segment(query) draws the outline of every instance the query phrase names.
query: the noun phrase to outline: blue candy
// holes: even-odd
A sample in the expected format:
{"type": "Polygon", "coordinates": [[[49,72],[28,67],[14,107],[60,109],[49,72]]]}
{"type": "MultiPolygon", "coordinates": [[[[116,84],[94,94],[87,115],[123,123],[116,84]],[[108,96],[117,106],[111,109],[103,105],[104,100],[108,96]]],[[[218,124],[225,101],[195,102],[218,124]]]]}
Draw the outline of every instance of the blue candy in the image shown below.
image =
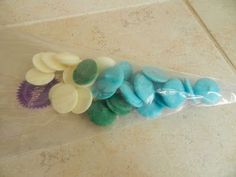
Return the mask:
{"type": "Polygon", "coordinates": [[[137,109],[138,113],[145,117],[150,118],[154,118],[160,115],[162,110],[163,110],[163,107],[156,103],[157,102],[153,102],[150,104],[146,104],[143,106],[137,109]]]}
{"type": "Polygon", "coordinates": [[[143,73],[146,77],[155,82],[160,82],[162,83],[168,81],[169,78],[167,74],[163,71],[157,68],[153,67],[144,67],[142,70],[143,73]]]}
{"type": "Polygon", "coordinates": [[[214,80],[207,78],[201,78],[203,79],[199,79],[195,84],[193,88],[194,92],[196,96],[200,96],[202,97],[201,101],[206,104],[217,104],[221,97],[220,93],[219,95],[220,89],[218,85],[214,80]]]}
{"type": "Polygon", "coordinates": [[[116,67],[112,67],[103,71],[96,81],[93,87],[96,87],[100,92],[109,93],[116,91],[121,85],[123,83],[124,79],[124,74],[122,70],[120,68],[116,67]]]}
{"type": "Polygon", "coordinates": [[[119,63],[114,67],[117,67],[121,69],[123,71],[125,80],[128,80],[132,74],[133,73],[133,69],[131,64],[130,63],[126,61],[123,61],[119,63]]]}
{"type": "Polygon", "coordinates": [[[191,82],[189,79],[185,78],[183,81],[184,89],[185,87],[185,92],[189,94],[191,97],[194,96],[194,92],[192,87],[191,82]]]}
{"type": "Polygon", "coordinates": [[[125,81],[124,82],[119,89],[123,98],[131,105],[135,107],[139,107],[143,106],[143,103],[141,99],[137,96],[136,95],[133,89],[133,88],[129,82],[125,81]]]}
{"type": "Polygon", "coordinates": [[[177,108],[183,105],[184,102],[186,98],[184,87],[182,83],[179,79],[170,79],[164,84],[162,90],[160,94],[165,104],[166,105],[170,108],[177,108]]]}
{"type": "Polygon", "coordinates": [[[154,101],[160,106],[164,108],[167,107],[164,102],[160,94],[157,93],[156,92],[155,97],[154,101]]]}
{"type": "Polygon", "coordinates": [[[99,90],[95,87],[92,87],[92,92],[94,97],[99,100],[103,100],[107,99],[111,97],[115,94],[116,90],[112,92],[103,92],[99,90]]]}
{"type": "Polygon", "coordinates": [[[155,96],[155,92],[153,83],[142,74],[138,73],[134,78],[134,88],[135,92],[138,96],[144,103],[149,104],[153,102],[155,96]]]}

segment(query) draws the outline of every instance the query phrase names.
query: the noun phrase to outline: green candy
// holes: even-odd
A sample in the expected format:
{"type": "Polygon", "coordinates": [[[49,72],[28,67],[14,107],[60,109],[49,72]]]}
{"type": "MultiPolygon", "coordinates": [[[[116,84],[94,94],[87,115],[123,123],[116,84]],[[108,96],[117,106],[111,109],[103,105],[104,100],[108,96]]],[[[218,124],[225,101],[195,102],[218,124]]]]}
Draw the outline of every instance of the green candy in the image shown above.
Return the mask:
{"type": "Polygon", "coordinates": [[[73,73],[73,78],[74,82],[80,85],[83,85],[91,83],[96,78],[98,74],[98,70],[97,65],[95,61],[91,59],[86,59],[82,61],[81,61],[76,68],[73,73]]]}
{"type": "Polygon", "coordinates": [[[113,95],[110,99],[106,100],[106,103],[107,105],[110,109],[112,111],[118,115],[125,115],[131,112],[132,108],[132,106],[125,101],[119,94],[114,94],[116,95],[113,95]]]}
{"type": "Polygon", "coordinates": [[[88,110],[87,113],[89,117],[90,120],[97,125],[104,126],[110,125],[111,124],[115,121],[116,117],[116,114],[109,110],[104,101],[94,101],[88,110]]]}

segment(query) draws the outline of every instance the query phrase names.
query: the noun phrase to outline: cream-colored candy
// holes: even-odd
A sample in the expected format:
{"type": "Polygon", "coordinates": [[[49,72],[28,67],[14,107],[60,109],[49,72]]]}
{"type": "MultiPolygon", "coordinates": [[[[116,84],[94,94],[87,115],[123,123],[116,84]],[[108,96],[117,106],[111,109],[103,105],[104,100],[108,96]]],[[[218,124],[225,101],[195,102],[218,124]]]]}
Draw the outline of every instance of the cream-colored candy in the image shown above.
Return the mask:
{"type": "Polygon", "coordinates": [[[84,112],[88,110],[88,109],[92,103],[93,97],[91,90],[88,88],[77,88],[78,95],[78,99],[77,103],[75,107],[72,111],[73,113],[78,114],[84,113],[84,112]]]}
{"type": "Polygon", "coordinates": [[[35,68],[30,69],[26,74],[25,77],[26,81],[34,85],[43,85],[47,84],[53,80],[55,76],[55,74],[53,73],[44,73],[40,71],[35,68]]]}
{"type": "Polygon", "coordinates": [[[55,57],[58,61],[60,63],[65,65],[72,66],[76,65],[81,61],[79,57],[76,55],[66,52],[62,53],[60,53],[55,56],[55,57]]]}
{"type": "Polygon", "coordinates": [[[58,86],[52,90],[51,94],[51,98],[50,99],[53,107],[57,112],[62,113],[67,113],[72,111],[75,107],[77,103],[78,99],[78,93],[75,87],[69,84],[60,84],[62,85],[58,86]]]}
{"type": "Polygon", "coordinates": [[[100,57],[95,60],[97,64],[99,73],[100,73],[106,69],[106,68],[114,66],[116,63],[112,58],[106,57],[100,57]]]}
{"type": "Polygon", "coordinates": [[[35,68],[36,68],[40,71],[46,73],[52,73],[56,71],[52,69],[47,66],[42,60],[43,53],[39,53],[35,55],[34,55],[32,59],[33,64],[35,68]]]}
{"type": "Polygon", "coordinates": [[[55,89],[63,84],[64,83],[59,83],[55,85],[50,89],[48,96],[50,100],[52,96],[52,93],[54,90],[55,89]]]}
{"type": "Polygon", "coordinates": [[[90,83],[86,85],[80,85],[76,84],[73,80],[73,73],[76,67],[70,67],[66,68],[63,72],[63,81],[68,84],[71,84],[77,87],[82,88],[90,87],[94,83],[96,79],[90,83]]]}
{"type": "Polygon", "coordinates": [[[66,67],[66,66],[62,64],[57,60],[55,56],[56,56],[56,54],[51,52],[44,52],[43,54],[42,52],[41,59],[47,66],[49,68],[56,71],[61,71],[65,69],[66,67]]]}

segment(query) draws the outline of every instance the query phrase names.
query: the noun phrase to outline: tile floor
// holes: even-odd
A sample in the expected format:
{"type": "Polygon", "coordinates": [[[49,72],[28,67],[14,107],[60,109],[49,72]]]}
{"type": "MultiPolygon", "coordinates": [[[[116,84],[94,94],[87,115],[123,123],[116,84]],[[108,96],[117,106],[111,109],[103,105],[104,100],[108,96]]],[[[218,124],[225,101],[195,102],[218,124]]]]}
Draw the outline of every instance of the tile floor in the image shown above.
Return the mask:
{"type": "MultiPolygon", "coordinates": [[[[0,100],[0,105],[9,102],[13,104],[1,108],[0,127],[0,177],[7,177],[55,177],[88,177],[92,176],[105,177],[115,176],[130,177],[223,177],[236,177],[236,113],[235,104],[211,108],[195,108],[183,111],[165,118],[151,121],[135,120],[135,117],[125,120],[121,120],[113,127],[106,129],[94,127],[87,120],[71,115],[65,117],[56,115],[50,108],[38,114],[19,109],[14,102],[14,97],[10,95],[0,100]],[[49,114],[52,119],[48,120],[43,114],[49,114]],[[27,112],[28,116],[23,117],[27,112]]],[[[7,25],[7,30],[2,29],[0,36],[0,54],[2,63],[0,67],[0,77],[4,84],[0,87],[1,93],[9,87],[14,89],[17,83],[23,76],[24,71],[30,67],[30,56],[40,50],[52,49],[56,50],[67,49],[79,53],[81,57],[94,57],[100,55],[107,55],[117,58],[126,58],[133,62],[140,63],[146,63],[201,75],[208,75],[234,82],[236,78],[234,65],[236,61],[234,53],[236,46],[234,39],[236,31],[235,15],[236,5],[233,0],[167,0],[151,1],[144,5],[142,0],[118,1],[114,4],[103,1],[93,6],[83,1],[75,5],[82,9],[81,14],[119,7],[119,9],[107,12],[86,15],[55,21],[37,23],[26,26],[13,25],[20,23],[30,24],[32,20],[43,20],[49,16],[53,18],[69,13],[59,10],[63,6],[66,10],[70,9],[70,15],[75,13],[77,8],[60,4],[54,8],[53,4],[42,4],[45,9],[45,13],[36,16],[32,14],[34,3],[24,0],[28,6],[17,9],[13,1],[0,1],[0,8],[4,7],[0,14],[16,13],[4,19],[0,17],[1,26],[7,25]],[[13,34],[21,32],[21,38],[16,38],[13,34]],[[8,56],[10,60],[2,60],[8,56]],[[50,11],[51,7],[56,11],[50,11]],[[13,30],[10,26],[15,26],[13,30]],[[127,3],[130,7],[126,7],[127,3]]]]}

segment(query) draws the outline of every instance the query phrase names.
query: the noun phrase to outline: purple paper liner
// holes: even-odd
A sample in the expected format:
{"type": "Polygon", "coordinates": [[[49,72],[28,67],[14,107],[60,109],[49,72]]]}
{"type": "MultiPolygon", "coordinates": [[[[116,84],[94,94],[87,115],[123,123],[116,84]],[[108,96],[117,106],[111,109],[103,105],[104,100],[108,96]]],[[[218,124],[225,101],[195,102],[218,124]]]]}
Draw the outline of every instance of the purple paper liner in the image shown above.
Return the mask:
{"type": "Polygon", "coordinates": [[[50,101],[48,95],[50,90],[54,85],[58,83],[59,82],[55,79],[49,83],[45,85],[41,86],[36,86],[31,84],[26,81],[21,82],[17,90],[16,97],[19,102],[23,107],[35,109],[33,108],[43,108],[48,106],[49,104],[50,106],[50,101]]]}

